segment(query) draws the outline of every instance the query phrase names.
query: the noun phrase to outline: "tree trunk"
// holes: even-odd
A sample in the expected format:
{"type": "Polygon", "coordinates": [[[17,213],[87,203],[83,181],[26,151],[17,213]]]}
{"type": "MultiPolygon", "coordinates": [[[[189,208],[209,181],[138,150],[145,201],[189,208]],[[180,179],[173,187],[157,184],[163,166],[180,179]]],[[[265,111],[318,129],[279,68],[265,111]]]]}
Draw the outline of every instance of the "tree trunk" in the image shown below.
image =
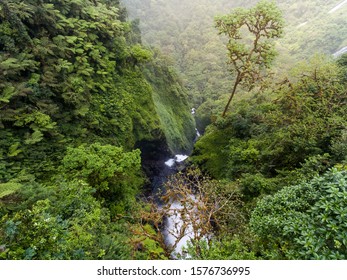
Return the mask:
{"type": "Polygon", "coordinates": [[[226,113],[228,109],[232,99],[233,99],[234,96],[238,85],[241,81],[241,75],[239,72],[238,74],[235,81],[231,95],[226,106],[225,107],[225,108],[222,114],[222,117],[225,117],[226,113]]]}

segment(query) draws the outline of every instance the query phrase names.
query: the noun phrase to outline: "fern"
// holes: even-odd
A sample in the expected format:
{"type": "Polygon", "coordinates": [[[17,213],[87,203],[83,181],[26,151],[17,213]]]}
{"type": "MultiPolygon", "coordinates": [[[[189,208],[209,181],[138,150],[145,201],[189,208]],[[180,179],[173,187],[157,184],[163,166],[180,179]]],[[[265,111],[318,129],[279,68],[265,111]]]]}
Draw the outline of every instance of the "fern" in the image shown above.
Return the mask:
{"type": "Polygon", "coordinates": [[[11,86],[10,86],[3,88],[3,92],[0,95],[0,102],[7,103],[9,103],[12,96],[16,95],[17,92],[16,91],[15,87],[11,86]]]}
{"type": "Polygon", "coordinates": [[[21,143],[18,142],[14,143],[14,144],[10,146],[8,154],[9,157],[13,157],[16,156],[22,152],[23,151],[19,149],[20,145],[20,144],[21,143]]]}
{"type": "Polygon", "coordinates": [[[34,144],[40,142],[43,138],[43,133],[40,131],[39,130],[35,130],[30,136],[29,138],[25,140],[25,144],[34,144]]]}
{"type": "Polygon", "coordinates": [[[11,194],[12,194],[18,190],[21,186],[22,185],[18,183],[8,182],[9,183],[4,183],[0,184],[0,199],[11,194]]]}

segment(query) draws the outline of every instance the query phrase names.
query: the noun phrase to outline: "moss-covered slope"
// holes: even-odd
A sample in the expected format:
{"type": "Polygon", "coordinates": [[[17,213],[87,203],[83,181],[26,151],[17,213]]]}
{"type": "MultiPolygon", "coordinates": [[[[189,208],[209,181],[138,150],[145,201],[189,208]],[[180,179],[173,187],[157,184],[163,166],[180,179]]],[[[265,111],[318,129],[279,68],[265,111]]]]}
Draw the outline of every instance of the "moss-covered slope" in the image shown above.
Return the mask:
{"type": "Polygon", "coordinates": [[[158,115],[170,149],[174,153],[185,152],[189,152],[192,150],[195,133],[195,122],[188,103],[188,96],[174,69],[170,66],[166,60],[158,55],[154,59],[146,68],[145,75],[153,88],[153,99],[156,111],[158,115]]]}

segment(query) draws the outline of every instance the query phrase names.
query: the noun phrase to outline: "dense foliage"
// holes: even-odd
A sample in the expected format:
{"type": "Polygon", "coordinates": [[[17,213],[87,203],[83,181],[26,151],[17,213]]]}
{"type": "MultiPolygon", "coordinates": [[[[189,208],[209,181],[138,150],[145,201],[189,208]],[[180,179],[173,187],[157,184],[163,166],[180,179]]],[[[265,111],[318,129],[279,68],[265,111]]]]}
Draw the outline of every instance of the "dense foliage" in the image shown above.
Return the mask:
{"type": "Polygon", "coordinates": [[[15,211],[4,215],[0,221],[1,226],[0,237],[3,247],[0,253],[0,259],[121,259],[129,259],[129,248],[124,241],[128,239],[125,224],[112,222],[110,211],[102,206],[100,202],[94,197],[95,190],[82,180],[65,181],[61,179],[49,186],[32,183],[27,183],[20,195],[23,202],[15,207],[15,211]]]}
{"type": "Polygon", "coordinates": [[[341,70],[334,62],[316,56],[310,64],[300,65],[294,71],[295,75],[261,92],[255,92],[251,96],[240,101],[233,106],[235,112],[231,113],[224,119],[218,119],[195,146],[194,160],[215,177],[222,178],[239,179],[239,183],[246,194],[253,196],[265,192],[274,190],[284,184],[300,179],[304,176],[325,170],[329,167],[344,160],[345,154],[344,146],[346,126],[346,88],[344,83],[341,79],[341,70]]]}
{"type": "Polygon", "coordinates": [[[190,150],[195,136],[194,123],[185,91],[179,79],[165,59],[142,46],[137,23],[126,21],[126,11],[119,6],[119,1],[101,1],[77,0],[70,1],[52,0],[41,1],[31,0],[23,1],[9,0],[0,2],[0,198],[1,227],[0,232],[1,258],[27,259],[130,258],[131,246],[127,245],[129,237],[123,233],[129,226],[120,217],[133,214],[138,204],[136,198],[145,182],[141,167],[141,143],[153,141],[159,142],[173,152],[190,150]],[[181,114],[174,114],[177,109],[181,114]]]}
{"type": "Polygon", "coordinates": [[[347,245],[347,227],[345,218],[347,214],[346,202],[347,198],[347,170],[342,170],[333,169],[323,175],[315,177],[311,181],[295,186],[286,187],[274,195],[266,197],[260,200],[253,212],[250,222],[251,229],[259,236],[263,247],[263,255],[272,258],[307,259],[346,259],[347,245]]]}
{"type": "MultiPolygon", "coordinates": [[[[232,105],[234,112],[229,114],[225,119],[221,118],[208,128],[204,136],[196,143],[192,160],[216,179],[227,179],[240,189],[248,206],[250,221],[250,229],[241,229],[240,236],[246,236],[242,242],[244,251],[237,256],[245,257],[249,249],[261,258],[326,259],[344,259],[346,255],[345,220],[345,212],[347,208],[345,196],[346,186],[345,175],[347,157],[346,144],[347,107],[344,57],[338,63],[321,57],[314,57],[310,63],[297,66],[293,71],[293,76],[261,92],[253,91],[253,95],[232,105]],[[323,174],[334,166],[339,166],[340,171],[333,170],[323,174]],[[262,199],[265,194],[271,195],[262,199]]],[[[226,244],[236,241],[225,239],[226,244]]]]}
{"type": "MultiPolygon", "coordinates": [[[[220,114],[221,108],[220,103],[225,104],[233,85],[229,72],[229,67],[226,63],[227,57],[224,38],[218,36],[217,31],[214,27],[214,17],[232,13],[234,8],[250,8],[260,1],[252,0],[191,0],[187,1],[181,0],[122,0],[132,18],[139,19],[144,42],[157,47],[166,54],[172,56],[177,68],[183,75],[184,83],[189,90],[189,94],[195,108],[203,104],[197,111],[197,123],[199,131],[203,131],[206,125],[211,122],[211,115],[220,114]],[[219,98],[222,100],[216,104],[215,100],[219,98]]],[[[283,14],[285,22],[283,38],[277,42],[276,47],[279,54],[276,64],[276,72],[284,72],[292,67],[298,60],[307,59],[317,52],[331,55],[347,45],[346,12],[347,4],[336,10],[332,9],[342,1],[334,0],[305,0],[299,1],[277,0],[276,3],[283,14]]]]}
{"type": "Polygon", "coordinates": [[[343,38],[345,30],[344,6],[334,11],[335,1],[278,1],[278,7],[272,2],[261,1],[253,8],[255,1],[167,0],[123,0],[132,15],[141,17],[128,22],[127,12],[117,0],[2,0],[0,8],[0,259],[170,259],[180,240],[186,237],[185,228],[193,228],[186,257],[198,259],[347,259],[347,55],[335,58],[331,54],[346,44],[343,38]],[[149,192],[145,171],[159,176],[151,179],[161,185],[167,170],[159,170],[170,153],[189,152],[193,149],[189,168],[176,162],[179,172],[168,179],[165,185],[168,190],[160,195],[149,192]],[[242,77],[240,88],[224,117],[220,116],[230,96],[230,80],[237,78],[238,72],[242,77]],[[191,106],[198,107],[195,116],[199,127],[207,130],[194,145],[195,127],[191,106]],[[275,43],[262,39],[272,39],[282,34],[281,9],[287,22],[287,35],[275,43]],[[180,215],[182,227],[178,222],[171,230],[164,221],[171,215],[180,215]],[[165,242],[165,230],[177,236],[172,245],[165,242]],[[273,65],[274,44],[279,51],[279,60],[273,65]],[[223,16],[219,15],[242,3],[243,7],[223,16]],[[152,43],[157,49],[142,44],[140,28],[147,43],[152,43]],[[218,31],[229,36],[227,41],[218,36],[218,31]],[[235,68],[230,72],[226,64],[227,59],[235,68]],[[320,55],[309,55],[312,50],[324,53],[320,55]],[[271,64],[271,76],[264,73],[271,64]],[[247,28],[257,39],[250,39],[247,28]],[[225,44],[230,56],[225,56],[225,44]],[[333,27],[329,32],[322,26],[333,27]]]}

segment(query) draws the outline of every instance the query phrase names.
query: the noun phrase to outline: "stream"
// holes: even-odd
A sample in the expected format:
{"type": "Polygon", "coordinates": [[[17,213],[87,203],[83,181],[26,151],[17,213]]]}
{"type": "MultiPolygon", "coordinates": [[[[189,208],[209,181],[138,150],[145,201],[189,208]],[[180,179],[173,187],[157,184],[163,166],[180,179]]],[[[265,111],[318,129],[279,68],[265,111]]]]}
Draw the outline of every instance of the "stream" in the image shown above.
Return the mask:
{"type": "MultiPolygon", "coordinates": [[[[165,206],[158,196],[159,193],[165,193],[165,183],[169,177],[184,169],[185,163],[189,156],[184,154],[177,154],[173,156],[168,153],[163,153],[158,161],[159,152],[158,150],[153,152],[158,155],[156,159],[149,161],[145,163],[146,166],[151,165],[150,170],[151,168],[152,173],[146,175],[150,176],[151,181],[150,190],[150,195],[159,208],[165,207],[165,206]]],[[[176,242],[176,237],[182,229],[183,222],[179,213],[178,213],[182,206],[178,201],[172,201],[170,209],[170,215],[166,216],[162,225],[162,233],[166,246],[173,246],[176,242]]],[[[193,237],[193,232],[192,228],[189,224],[184,231],[184,235],[176,245],[171,255],[173,259],[181,258],[179,256],[187,257],[187,256],[183,249],[193,237]]],[[[199,132],[196,128],[196,135],[195,142],[200,136],[199,132]]],[[[152,155],[152,151],[147,151],[152,155]]],[[[192,197],[193,201],[196,197],[192,197]]]]}
{"type": "MultiPolygon", "coordinates": [[[[176,237],[181,229],[183,222],[181,217],[177,210],[181,210],[182,206],[178,201],[174,201],[171,206],[170,210],[172,211],[172,215],[166,217],[164,224],[162,233],[164,237],[167,246],[173,246],[176,241],[176,237]]],[[[184,232],[184,236],[177,244],[174,250],[171,254],[173,258],[177,258],[177,255],[184,255],[183,249],[187,244],[187,243],[193,236],[193,232],[191,226],[188,226],[184,232]]],[[[165,161],[165,165],[176,172],[177,172],[177,166],[184,164],[184,161],[189,157],[186,155],[175,155],[174,158],[171,158],[165,161]]]]}

